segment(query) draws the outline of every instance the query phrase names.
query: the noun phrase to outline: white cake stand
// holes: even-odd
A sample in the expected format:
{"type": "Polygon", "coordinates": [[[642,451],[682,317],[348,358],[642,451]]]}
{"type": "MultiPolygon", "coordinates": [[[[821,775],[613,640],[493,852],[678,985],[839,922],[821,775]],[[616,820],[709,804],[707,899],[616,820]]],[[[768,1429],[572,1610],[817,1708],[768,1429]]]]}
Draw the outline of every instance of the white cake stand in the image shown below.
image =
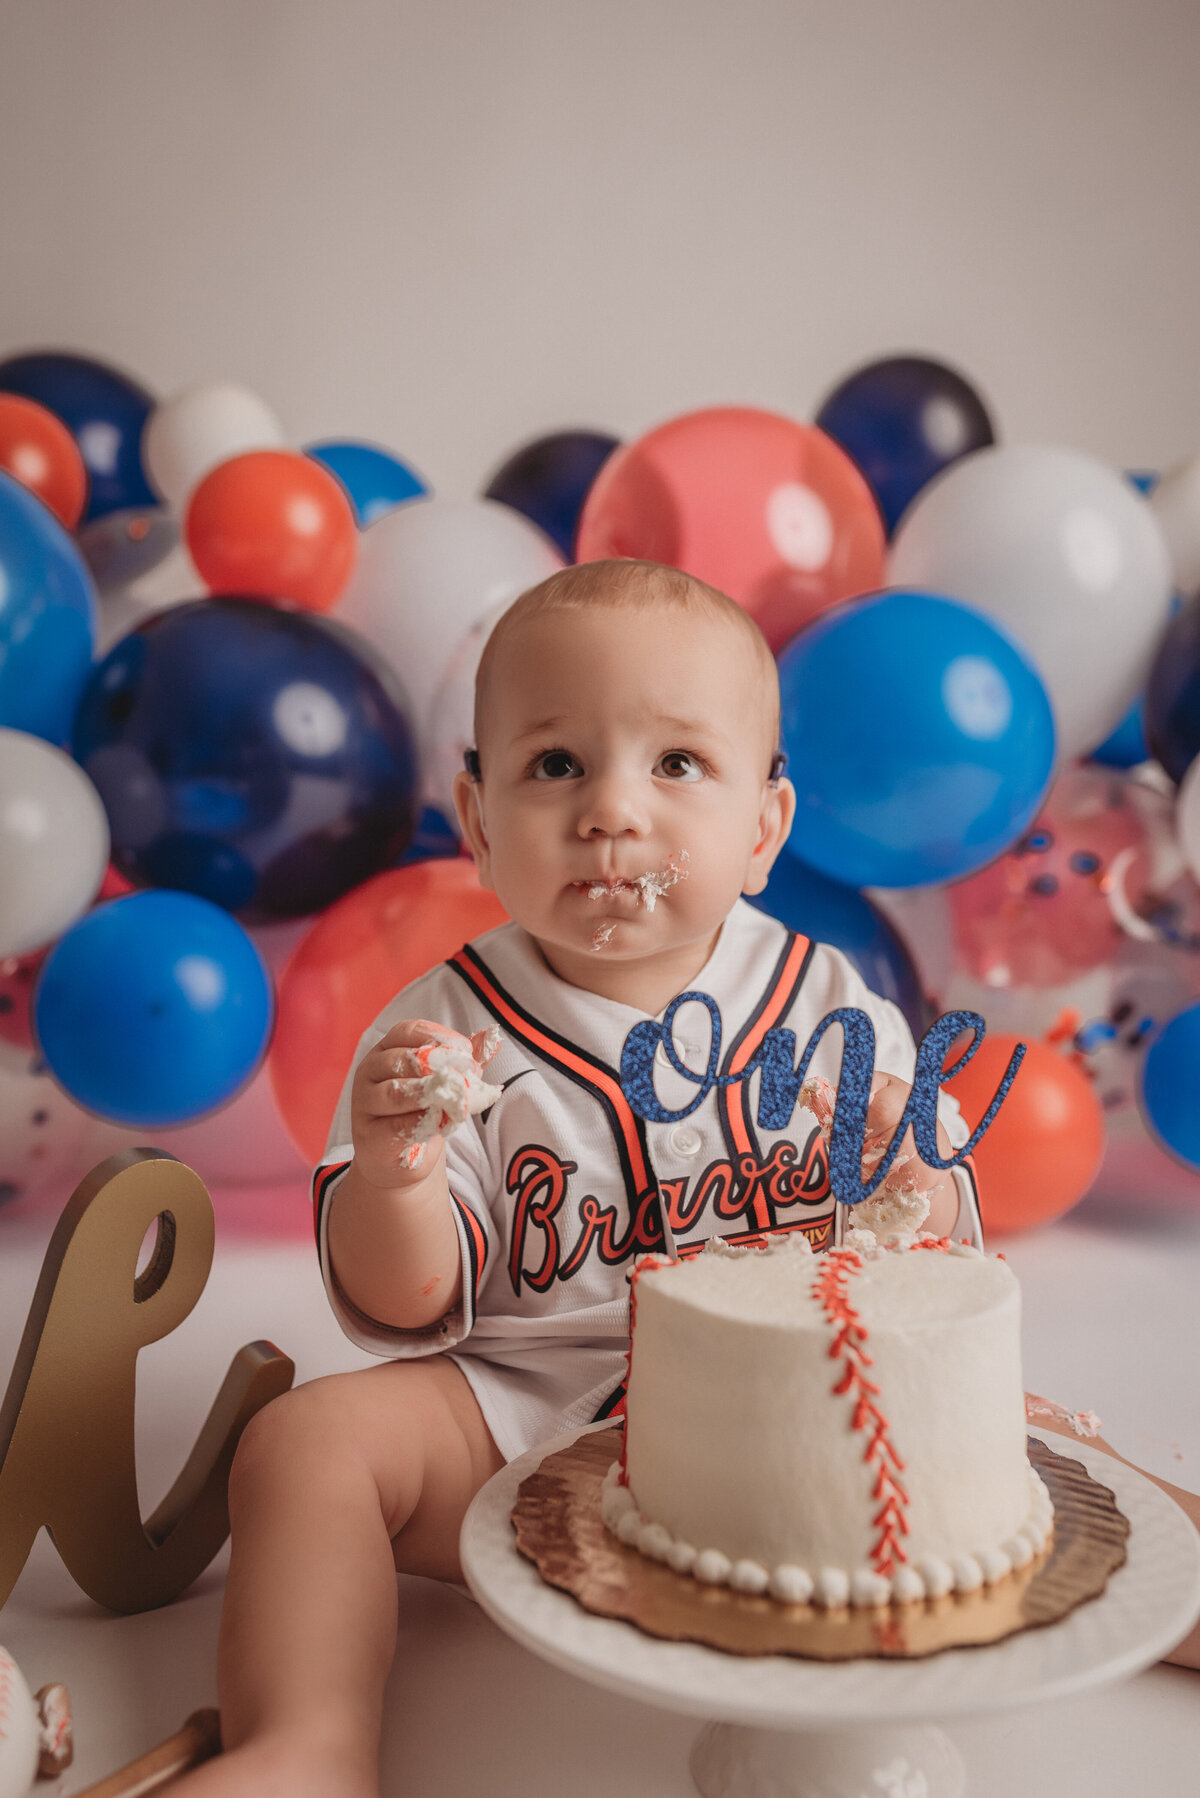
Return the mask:
{"type": "Polygon", "coordinates": [[[1131,1525],[1127,1563],[1113,1575],[1104,1594],[1053,1625],[1029,1630],[993,1645],[949,1650],[921,1660],[824,1663],[781,1656],[741,1657],[697,1645],[656,1640],[624,1622],[588,1614],[570,1595],[550,1586],[516,1550],[510,1515],[521,1481],[572,1438],[560,1437],[531,1451],[500,1471],[476,1497],[464,1522],[460,1552],[468,1584],[483,1608],[511,1636],[544,1659],[619,1695],[710,1720],[697,1738],[689,1764],[703,1798],[956,1798],[966,1783],[958,1751],[932,1719],[978,1714],[1067,1696],[1140,1671],[1180,1641],[1200,1614],[1200,1536],[1179,1508],[1144,1476],[1085,1444],[1049,1438],[1054,1450],[1077,1459],[1112,1490],[1131,1525]]]}

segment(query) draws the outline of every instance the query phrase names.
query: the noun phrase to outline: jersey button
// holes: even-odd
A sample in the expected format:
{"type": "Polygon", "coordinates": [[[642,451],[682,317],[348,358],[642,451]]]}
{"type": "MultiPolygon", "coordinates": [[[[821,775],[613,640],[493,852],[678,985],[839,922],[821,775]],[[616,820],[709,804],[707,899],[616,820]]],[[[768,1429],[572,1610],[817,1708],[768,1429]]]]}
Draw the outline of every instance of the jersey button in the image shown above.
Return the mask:
{"type": "Polygon", "coordinates": [[[696,1156],[702,1146],[702,1136],[698,1130],[685,1124],[680,1124],[673,1127],[667,1137],[668,1146],[672,1152],[688,1157],[696,1156]]]}

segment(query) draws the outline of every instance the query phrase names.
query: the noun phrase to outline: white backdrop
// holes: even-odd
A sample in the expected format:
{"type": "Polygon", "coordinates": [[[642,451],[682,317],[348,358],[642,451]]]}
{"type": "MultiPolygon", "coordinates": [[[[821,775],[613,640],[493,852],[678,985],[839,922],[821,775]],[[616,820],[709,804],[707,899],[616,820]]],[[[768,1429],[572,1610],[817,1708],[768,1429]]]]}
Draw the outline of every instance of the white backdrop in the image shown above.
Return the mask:
{"type": "Polygon", "coordinates": [[[122,363],[158,391],[225,374],[261,390],[298,442],[333,433],[374,437],[406,456],[445,494],[471,492],[515,443],[544,429],[584,423],[625,435],[694,405],[741,400],[806,415],[848,367],[886,351],[931,351],[957,363],[984,388],[1006,438],[1067,441],[1126,466],[1162,467],[1200,445],[1200,359],[1195,352],[1200,266],[1200,8],[1182,0],[599,0],[0,0],[0,355],[31,346],[68,346],[122,363]]]}

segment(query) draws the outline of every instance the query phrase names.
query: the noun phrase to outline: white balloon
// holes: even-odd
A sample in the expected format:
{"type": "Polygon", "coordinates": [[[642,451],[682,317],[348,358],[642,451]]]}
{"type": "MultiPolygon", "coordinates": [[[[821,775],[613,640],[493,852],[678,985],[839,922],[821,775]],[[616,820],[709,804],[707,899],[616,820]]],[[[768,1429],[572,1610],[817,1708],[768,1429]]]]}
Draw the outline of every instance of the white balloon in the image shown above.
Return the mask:
{"type": "Polygon", "coordinates": [[[474,694],[476,673],[483,648],[495,624],[511,602],[507,599],[490,609],[472,625],[453,650],[434,693],[422,755],[424,799],[453,823],[456,816],[453,795],[454,776],[464,767],[464,752],[474,744],[474,694]]]}
{"type": "Polygon", "coordinates": [[[892,546],[889,575],[891,584],[950,596],[985,611],[1024,646],[1037,667],[1053,703],[1060,759],[1087,753],[1117,726],[1142,689],[1167,619],[1173,590],[1170,562],[1162,531],[1144,499],[1116,472],[1092,458],[1060,447],[998,446],[978,451],[953,465],[919,494],[902,519],[892,546]]]}
{"type": "Polygon", "coordinates": [[[1148,503],[1163,532],[1172,563],[1175,588],[1187,598],[1200,589],[1200,453],[1189,458],[1162,476],[1149,498],[1148,503]]]}
{"type": "Polygon", "coordinates": [[[111,847],[105,808],[94,785],[70,757],[38,737],[0,727],[0,955],[22,955],[53,941],[88,908],[103,880],[111,847]]]}
{"type": "Polygon", "coordinates": [[[437,685],[456,645],[483,614],[505,605],[564,565],[548,538],[516,511],[486,498],[463,501],[430,498],[413,500],[383,515],[362,534],[357,568],[334,615],[372,643],[397,674],[410,698],[419,743],[426,743],[437,685]]]}
{"type": "Polygon", "coordinates": [[[267,403],[251,391],[227,380],[193,384],[161,402],[150,414],[142,431],[142,461],[152,486],[180,517],[184,513],[190,493],[207,472],[228,458],[253,450],[286,446],[283,427],[267,403]]]}

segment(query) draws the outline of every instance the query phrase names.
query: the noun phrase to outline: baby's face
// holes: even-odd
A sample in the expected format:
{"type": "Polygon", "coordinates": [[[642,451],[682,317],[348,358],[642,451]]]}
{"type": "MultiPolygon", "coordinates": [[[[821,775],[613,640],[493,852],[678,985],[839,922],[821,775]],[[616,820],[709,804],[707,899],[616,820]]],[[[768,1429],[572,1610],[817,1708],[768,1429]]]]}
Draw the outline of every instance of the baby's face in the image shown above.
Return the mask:
{"type": "Polygon", "coordinates": [[[725,621],[675,612],[597,610],[545,614],[517,628],[500,649],[487,692],[479,745],[483,779],[473,789],[462,776],[456,797],[483,881],[542,947],[553,967],[582,986],[600,961],[638,961],[709,943],[740,893],[761,891],[790,816],[791,794],[786,782],[771,788],[762,676],[749,645],[725,621]]]}

